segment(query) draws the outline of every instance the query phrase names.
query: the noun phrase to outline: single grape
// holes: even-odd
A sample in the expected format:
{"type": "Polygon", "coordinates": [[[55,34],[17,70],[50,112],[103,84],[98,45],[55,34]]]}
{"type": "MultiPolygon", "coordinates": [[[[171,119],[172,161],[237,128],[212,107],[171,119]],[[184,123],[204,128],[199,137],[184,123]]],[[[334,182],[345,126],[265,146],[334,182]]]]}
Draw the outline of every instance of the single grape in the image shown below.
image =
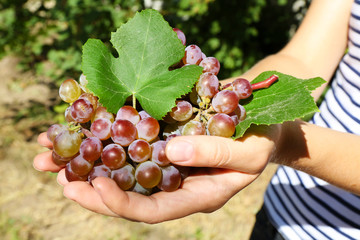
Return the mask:
{"type": "Polygon", "coordinates": [[[160,166],[165,166],[170,164],[170,162],[166,155],[165,150],[167,141],[160,140],[151,144],[152,153],[151,156],[151,160],[160,166]]]}
{"type": "Polygon", "coordinates": [[[219,85],[219,81],[217,77],[217,76],[212,73],[208,72],[206,72],[201,75],[196,85],[196,90],[199,96],[203,97],[212,98],[218,93],[219,85]]]}
{"type": "Polygon", "coordinates": [[[59,95],[62,100],[68,103],[71,103],[78,99],[81,94],[81,89],[78,83],[73,79],[66,79],[60,86],[59,91],[59,95]]]}
{"type": "Polygon", "coordinates": [[[177,28],[173,28],[173,29],[176,33],[178,37],[181,41],[184,46],[186,45],[186,39],[185,35],[181,30],[177,28]]]}
{"type": "Polygon", "coordinates": [[[136,124],[140,121],[140,116],[137,110],[135,109],[131,106],[126,105],[122,107],[118,110],[116,117],[116,120],[120,119],[124,120],[128,120],[129,121],[135,125],[136,124]]]}
{"type": "Polygon", "coordinates": [[[238,104],[238,107],[231,113],[229,115],[233,120],[236,126],[238,124],[246,118],[246,111],[244,107],[242,105],[238,104]]]}
{"type": "Polygon", "coordinates": [[[100,139],[96,137],[91,137],[87,138],[81,143],[79,151],[81,156],[86,160],[90,162],[93,162],[100,158],[103,148],[103,147],[102,143],[100,139]]]}
{"type": "Polygon", "coordinates": [[[176,105],[172,110],[170,113],[170,116],[177,121],[185,121],[191,118],[193,114],[193,111],[192,106],[188,101],[182,100],[178,100],[180,101],[176,101],[176,105]]]}
{"type": "Polygon", "coordinates": [[[212,100],[212,106],[217,113],[223,113],[228,114],[234,111],[238,105],[239,100],[235,92],[234,92],[230,90],[222,90],[216,94],[212,100]]]}
{"type": "Polygon", "coordinates": [[[69,157],[73,156],[79,152],[80,145],[82,141],[81,135],[78,132],[70,130],[65,130],[67,131],[63,131],[56,136],[53,142],[54,151],[59,155],[63,157],[69,157]]]}
{"type": "Polygon", "coordinates": [[[87,175],[82,176],[78,175],[72,170],[70,162],[66,164],[65,169],[65,176],[68,182],[69,180],[69,182],[76,181],[86,181],[88,177],[87,175]]]}
{"type": "Polygon", "coordinates": [[[192,120],[190,121],[184,125],[183,129],[182,127],[181,135],[185,136],[188,135],[206,135],[206,129],[204,124],[198,121],[192,120]]]}
{"type": "Polygon", "coordinates": [[[206,57],[200,62],[199,66],[203,67],[203,72],[209,72],[215,74],[213,75],[217,75],[219,73],[220,69],[220,64],[218,60],[214,57],[206,57]]]}
{"type": "Polygon", "coordinates": [[[162,121],[168,124],[173,124],[177,122],[177,120],[175,120],[175,119],[171,117],[170,112],[169,112],[163,117],[162,121]]]}
{"type": "Polygon", "coordinates": [[[143,162],[151,158],[151,148],[150,144],[146,141],[141,139],[137,139],[130,144],[128,148],[128,152],[129,156],[133,161],[138,163],[143,162]]]}
{"type": "Polygon", "coordinates": [[[83,158],[82,154],[78,155],[70,161],[71,169],[76,175],[80,176],[84,176],[88,174],[93,168],[94,164],[94,162],[90,162],[83,158]]]}
{"type": "Polygon", "coordinates": [[[67,130],[68,129],[67,126],[59,124],[54,124],[50,126],[47,131],[47,137],[49,140],[49,141],[53,142],[56,136],[63,131],[67,130]]]}
{"type": "Polygon", "coordinates": [[[152,188],[145,188],[138,183],[136,182],[134,186],[131,190],[133,192],[140,193],[140,194],[148,196],[151,195],[152,191],[152,188]]]}
{"type": "Polygon", "coordinates": [[[129,146],[131,142],[133,142],[137,137],[137,130],[134,124],[127,120],[117,119],[119,120],[114,121],[114,122],[111,127],[111,139],[116,143],[122,146],[129,146]]]}
{"type": "Polygon", "coordinates": [[[88,80],[87,80],[85,75],[83,74],[81,74],[79,78],[79,84],[81,89],[85,92],[89,92],[89,90],[87,88],[88,80]]]}
{"type": "Polygon", "coordinates": [[[179,134],[173,133],[175,134],[171,134],[165,137],[167,138],[165,139],[166,141],[167,142],[171,140],[173,138],[178,136],[182,136],[179,134]]]}
{"type": "Polygon", "coordinates": [[[90,93],[82,93],[78,99],[82,99],[86,100],[91,103],[91,106],[92,104],[94,111],[97,107],[98,103],[98,98],[92,94],[90,93]]]}
{"type": "Polygon", "coordinates": [[[111,134],[111,129],[112,123],[109,119],[105,118],[97,118],[92,124],[90,128],[90,130],[93,134],[95,136],[101,140],[105,140],[110,138],[111,134]]]}
{"type": "Polygon", "coordinates": [[[252,88],[251,83],[247,80],[243,78],[237,78],[231,83],[233,90],[237,95],[239,99],[245,99],[251,96],[252,92],[252,88]]]}
{"type": "Polygon", "coordinates": [[[150,161],[146,161],[141,163],[136,167],[135,176],[135,177],[138,183],[145,188],[152,188],[158,185],[161,180],[162,175],[160,167],[155,163],[150,161]]]}
{"type": "Polygon", "coordinates": [[[182,60],[184,64],[194,64],[198,65],[201,62],[202,58],[202,52],[200,48],[196,45],[193,44],[188,46],[185,49],[185,54],[182,60]]]}
{"type": "Polygon", "coordinates": [[[137,132],[138,134],[138,138],[141,139],[146,140],[144,141],[150,142],[155,139],[158,135],[160,131],[160,126],[158,122],[155,118],[150,117],[140,120],[136,125],[137,132]]]}
{"type": "Polygon", "coordinates": [[[139,112],[140,120],[147,118],[152,116],[145,111],[146,110],[142,110],[139,112]]]}
{"type": "Polygon", "coordinates": [[[71,113],[71,106],[68,106],[64,113],[66,122],[71,123],[71,122],[75,122],[76,121],[72,118],[71,113]]]}
{"type": "Polygon", "coordinates": [[[100,165],[95,165],[88,175],[88,180],[91,184],[91,181],[98,177],[106,177],[110,178],[111,176],[111,170],[107,166],[103,164],[98,164],[100,165]]]}
{"type": "Polygon", "coordinates": [[[97,119],[101,118],[105,118],[111,120],[109,121],[114,122],[115,119],[113,114],[107,111],[105,107],[101,106],[97,107],[93,116],[92,121],[93,122],[97,119]]]}
{"type": "Polygon", "coordinates": [[[158,183],[158,188],[161,190],[169,192],[174,191],[178,189],[181,183],[182,179],[180,172],[177,168],[171,165],[165,167],[161,167],[162,174],[162,178],[159,184],[158,183]]]}
{"type": "Polygon", "coordinates": [[[72,118],[77,122],[80,123],[84,123],[90,121],[94,112],[94,108],[90,102],[84,99],[77,99],[71,106],[70,113],[72,118]]]}
{"type": "Polygon", "coordinates": [[[130,164],[127,163],[126,165],[118,169],[112,171],[111,173],[111,177],[117,184],[121,189],[125,191],[131,189],[135,184],[135,171],[134,167],[130,164]]]}
{"type": "Polygon", "coordinates": [[[210,118],[207,124],[207,128],[209,132],[210,135],[215,136],[230,137],[234,134],[235,130],[235,126],[234,122],[231,117],[226,114],[222,113],[218,113],[216,114],[210,118]]]}
{"type": "Polygon", "coordinates": [[[103,164],[104,164],[112,170],[120,168],[124,166],[126,162],[126,153],[122,146],[121,146],[117,144],[110,144],[105,147],[104,148],[102,154],[101,152],[101,157],[103,164]]]}
{"type": "Polygon", "coordinates": [[[54,151],[52,151],[52,159],[55,164],[60,167],[65,167],[66,164],[75,157],[77,156],[77,155],[69,157],[66,157],[66,158],[59,155],[54,151]]]}

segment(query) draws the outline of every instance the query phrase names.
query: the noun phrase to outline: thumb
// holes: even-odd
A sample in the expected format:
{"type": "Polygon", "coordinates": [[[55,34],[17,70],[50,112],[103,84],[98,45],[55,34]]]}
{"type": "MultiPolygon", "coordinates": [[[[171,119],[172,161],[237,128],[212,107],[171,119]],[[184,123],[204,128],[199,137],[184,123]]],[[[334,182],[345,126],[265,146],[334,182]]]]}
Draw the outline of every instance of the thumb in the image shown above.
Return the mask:
{"type": "Polygon", "coordinates": [[[262,136],[252,135],[235,140],[229,138],[199,135],[197,136],[181,136],[173,138],[167,143],[166,150],[166,154],[169,160],[175,164],[184,166],[205,167],[225,168],[248,173],[259,173],[264,169],[268,161],[274,146],[273,141],[266,137],[262,136]]]}

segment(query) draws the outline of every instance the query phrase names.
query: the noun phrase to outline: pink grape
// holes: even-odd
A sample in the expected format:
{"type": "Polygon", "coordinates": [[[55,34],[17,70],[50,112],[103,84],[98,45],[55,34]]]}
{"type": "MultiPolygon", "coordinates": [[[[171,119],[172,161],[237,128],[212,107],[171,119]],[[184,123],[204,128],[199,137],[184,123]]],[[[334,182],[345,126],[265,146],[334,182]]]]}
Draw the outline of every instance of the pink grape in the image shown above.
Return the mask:
{"type": "Polygon", "coordinates": [[[155,139],[158,135],[160,131],[160,126],[158,122],[155,118],[149,117],[138,121],[140,122],[136,124],[137,134],[138,132],[138,138],[141,139],[146,140],[144,141],[150,142],[155,139]]]}
{"type": "Polygon", "coordinates": [[[71,106],[70,106],[65,110],[65,114],[64,112],[66,122],[71,123],[71,122],[75,122],[76,121],[72,118],[71,113],[71,106]]]}
{"type": "Polygon", "coordinates": [[[95,137],[90,137],[82,141],[80,148],[80,153],[82,157],[86,160],[90,162],[93,162],[100,158],[103,148],[102,142],[101,142],[99,138],[95,137]]]}
{"type": "Polygon", "coordinates": [[[222,113],[218,113],[216,114],[210,118],[207,124],[207,128],[209,132],[210,135],[215,136],[230,137],[234,134],[235,130],[235,124],[231,117],[226,114],[222,113]]]}
{"type": "Polygon", "coordinates": [[[185,49],[185,55],[182,60],[184,64],[194,64],[198,65],[201,62],[202,58],[202,52],[200,48],[196,45],[193,44],[188,46],[185,49]]]}
{"type": "Polygon", "coordinates": [[[150,161],[146,161],[141,163],[136,167],[135,173],[135,177],[137,181],[142,187],[147,188],[152,188],[158,185],[161,180],[162,174],[160,167],[155,163],[150,161]]]}
{"type": "Polygon", "coordinates": [[[133,161],[138,163],[143,162],[151,158],[151,148],[150,144],[146,141],[141,139],[137,139],[130,144],[128,148],[128,152],[129,156],[133,161]]]}
{"type": "Polygon", "coordinates": [[[78,155],[70,161],[71,169],[73,172],[79,176],[84,176],[88,174],[93,168],[94,164],[94,162],[90,162],[85,159],[84,159],[82,155],[78,155]]]}
{"type": "Polygon", "coordinates": [[[112,170],[120,168],[124,166],[126,162],[126,153],[122,146],[121,146],[117,144],[109,144],[104,148],[102,154],[101,152],[101,157],[103,164],[110,168],[112,170]]]}
{"type": "Polygon", "coordinates": [[[88,175],[88,180],[91,184],[91,181],[98,177],[106,177],[110,178],[111,176],[111,169],[107,167],[107,166],[103,164],[95,165],[88,175]]]}
{"type": "Polygon", "coordinates": [[[140,120],[150,117],[152,116],[146,112],[147,111],[142,110],[139,112],[140,120]]]}
{"type": "Polygon", "coordinates": [[[63,131],[67,130],[68,128],[64,125],[58,124],[54,124],[50,126],[47,131],[47,138],[52,142],[53,142],[56,136],[63,131]]]}
{"type": "Polygon", "coordinates": [[[212,100],[212,106],[217,113],[223,113],[228,114],[234,111],[235,109],[238,105],[239,100],[235,92],[234,92],[230,90],[222,90],[216,94],[212,100]]]}
{"type": "Polygon", "coordinates": [[[151,144],[152,153],[151,158],[151,160],[160,166],[165,166],[170,164],[170,162],[166,155],[165,150],[167,141],[160,140],[151,144]]]}
{"type": "Polygon", "coordinates": [[[120,119],[124,120],[128,120],[129,121],[135,125],[136,124],[140,121],[140,116],[137,110],[130,106],[124,105],[126,106],[121,107],[118,111],[116,116],[116,120],[120,119]]]}
{"type": "Polygon", "coordinates": [[[78,83],[73,79],[66,79],[61,85],[59,89],[59,95],[62,100],[68,103],[71,103],[78,99],[81,94],[81,89],[78,83]]]}
{"type": "Polygon", "coordinates": [[[75,157],[77,156],[77,155],[70,157],[64,158],[66,157],[62,157],[59,155],[54,151],[52,151],[52,159],[55,164],[60,167],[65,167],[66,164],[75,157]]]}
{"type": "Polygon", "coordinates": [[[71,166],[70,162],[66,164],[65,169],[65,175],[66,179],[70,182],[75,181],[86,181],[88,177],[87,175],[82,176],[78,175],[75,173],[73,171],[71,167],[71,166]]]}
{"type": "Polygon", "coordinates": [[[111,134],[111,129],[112,123],[109,119],[105,118],[98,118],[100,119],[96,119],[92,124],[90,128],[90,130],[93,134],[95,136],[101,140],[106,140],[110,138],[111,134]]]}
{"type": "Polygon", "coordinates": [[[236,126],[238,124],[246,118],[246,111],[244,107],[242,105],[238,104],[238,107],[231,113],[229,115],[233,120],[236,126]]]}
{"type": "Polygon", "coordinates": [[[134,167],[130,164],[127,163],[126,165],[118,169],[112,171],[111,173],[111,177],[117,184],[120,188],[121,189],[125,191],[131,189],[135,184],[135,171],[134,167]]]}
{"type": "Polygon", "coordinates": [[[119,120],[114,121],[114,122],[111,127],[111,139],[116,143],[122,146],[129,146],[131,142],[133,142],[137,137],[137,130],[134,124],[127,120],[117,119],[119,120]]]}
{"type": "Polygon", "coordinates": [[[206,57],[200,62],[199,66],[203,67],[203,72],[209,72],[215,74],[213,75],[217,75],[219,73],[220,69],[220,64],[218,60],[214,57],[206,57]]]}
{"type": "Polygon", "coordinates": [[[109,119],[112,122],[114,122],[115,119],[113,114],[107,111],[105,107],[101,106],[97,107],[93,116],[92,121],[92,122],[96,120],[96,119],[103,118],[109,119]]]}
{"type": "Polygon", "coordinates": [[[80,145],[82,141],[81,135],[78,132],[70,130],[65,130],[67,131],[63,131],[56,136],[53,142],[54,151],[59,155],[63,157],[71,157],[78,153],[79,151],[80,145]]]}
{"type": "Polygon", "coordinates": [[[98,102],[98,98],[92,94],[90,93],[82,93],[78,99],[83,99],[89,102],[90,102],[94,109],[98,108],[97,107],[98,102]]]}
{"type": "Polygon", "coordinates": [[[178,37],[181,41],[184,46],[186,45],[186,39],[185,35],[181,30],[177,28],[173,28],[173,31],[175,31],[178,37]]]}
{"type": "Polygon", "coordinates": [[[198,121],[192,120],[185,124],[183,128],[182,127],[181,135],[185,136],[188,135],[206,135],[206,129],[203,123],[202,123],[198,121]]]}
{"type": "Polygon", "coordinates": [[[243,78],[237,78],[231,83],[233,90],[237,95],[239,99],[245,99],[251,96],[252,92],[252,88],[251,83],[247,80],[243,78]]]}
{"type": "Polygon", "coordinates": [[[174,191],[178,189],[181,183],[182,179],[180,172],[177,168],[171,165],[165,167],[161,167],[162,174],[162,178],[159,184],[158,185],[159,189],[169,192],[174,191]]]}
{"type": "Polygon", "coordinates": [[[176,106],[174,107],[170,113],[170,116],[177,121],[185,121],[191,118],[193,114],[193,111],[192,106],[188,101],[182,100],[180,100],[176,102],[176,106]]]}
{"type": "Polygon", "coordinates": [[[196,85],[196,90],[199,96],[203,97],[212,98],[218,93],[219,85],[219,81],[217,77],[217,76],[212,73],[208,72],[206,72],[201,75],[196,85]]]}
{"type": "Polygon", "coordinates": [[[152,191],[152,188],[145,188],[142,186],[137,182],[136,182],[134,186],[131,190],[133,192],[140,193],[140,194],[148,196],[151,195],[152,191]]]}
{"type": "Polygon", "coordinates": [[[92,104],[88,101],[84,99],[77,99],[71,106],[70,113],[72,118],[77,122],[80,123],[84,123],[91,120],[92,116],[94,112],[94,108],[92,104]]]}

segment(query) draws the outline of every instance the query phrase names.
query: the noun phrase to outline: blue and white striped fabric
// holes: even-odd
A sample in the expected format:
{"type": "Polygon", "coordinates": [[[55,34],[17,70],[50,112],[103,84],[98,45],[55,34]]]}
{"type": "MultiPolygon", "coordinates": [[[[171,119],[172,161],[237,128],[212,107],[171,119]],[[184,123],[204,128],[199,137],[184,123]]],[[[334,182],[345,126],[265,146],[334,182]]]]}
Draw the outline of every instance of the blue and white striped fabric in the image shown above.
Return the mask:
{"type": "MultiPolygon", "coordinates": [[[[324,181],[299,171],[286,167],[279,167],[271,181],[265,195],[265,207],[272,222],[285,239],[295,240],[314,239],[318,240],[327,239],[360,239],[360,196],[354,195],[331,185],[324,181]]],[[[348,51],[341,61],[330,89],[327,93],[324,101],[320,107],[320,113],[315,114],[312,120],[314,124],[344,132],[360,135],[360,0],[355,0],[353,4],[349,30],[348,51]]]]}

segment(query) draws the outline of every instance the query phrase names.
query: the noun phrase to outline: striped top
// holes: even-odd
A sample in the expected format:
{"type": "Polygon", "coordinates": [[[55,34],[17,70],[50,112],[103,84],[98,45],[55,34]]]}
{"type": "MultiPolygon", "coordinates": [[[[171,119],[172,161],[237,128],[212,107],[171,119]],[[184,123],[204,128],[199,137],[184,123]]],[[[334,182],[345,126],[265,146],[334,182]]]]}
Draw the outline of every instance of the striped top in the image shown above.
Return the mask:
{"type": "MultiPolygon", "coordinates": [[[[360,197],[333,186],[322,180],[288,167],[280,166],[274,176],[266,190],[264,202],[269,218],[285,239],[314,239],[318,240],[327,239],[360,239],[360,197]]],[[[320,107],[320,113],[315,114],[311,122],[320,126],[331,128],[340,131],[360,135],[360,0],[355,0],[353,5],[349,28],[348,41],[348,51],[341,61],[331,85],[320,107]]]]}

